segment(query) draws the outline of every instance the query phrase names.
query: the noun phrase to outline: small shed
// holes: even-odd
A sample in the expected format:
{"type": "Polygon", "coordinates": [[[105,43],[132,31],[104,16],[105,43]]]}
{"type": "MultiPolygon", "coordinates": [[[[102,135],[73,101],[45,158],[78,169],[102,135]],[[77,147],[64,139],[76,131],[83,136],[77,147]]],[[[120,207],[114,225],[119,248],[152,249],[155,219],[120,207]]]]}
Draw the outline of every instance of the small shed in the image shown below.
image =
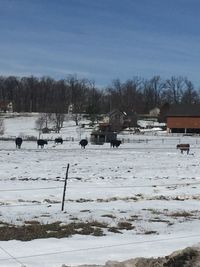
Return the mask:
{"type": "Polygon", "coordinates": [[[112,140],[116,140],[117,138],[117,133],[111,130],[111,125],[108,123],[100,123],[98,128],[94,130],[91,134],[91,143],[96,144],[102,144],[106,142],[110,142],[112,140]]]}
{"type": "Polygon", "coordinates": [[[104,133],[96,131],[96,132],[91,133],[91,143],[96,144],[102,144],[106,142],[110,142],[112,140],[116,140],[117,138],[117,134],[113,132],[104,132],[104,133]]]}

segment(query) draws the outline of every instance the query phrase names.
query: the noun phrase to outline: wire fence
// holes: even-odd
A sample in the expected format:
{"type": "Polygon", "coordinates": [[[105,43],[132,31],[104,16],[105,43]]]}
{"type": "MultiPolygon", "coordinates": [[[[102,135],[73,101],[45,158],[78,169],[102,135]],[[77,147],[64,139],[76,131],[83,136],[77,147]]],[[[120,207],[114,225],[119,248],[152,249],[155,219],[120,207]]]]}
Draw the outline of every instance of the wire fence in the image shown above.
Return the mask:
{"type": "MultiPolygon", "coordinates": [[[[81,185],[72,186],[68,185],[66,190],[74,189],[72,190],[83,189],[86,194],[88,189],[95,189],[102,190],[100,189],[107,190],[113,189],[120,190],[118,189],[148,188],[157,188],[162,187],[160,188],[166,187],[164,188],[179,187],[186,187],[190,186],[192,187],[200,185],[200,182],[187,182],[185,183],[166,183],[162,184],[142,185],[115,185],[95,186],[90,186],[84,187],[81,185]]],[[[59,205],[61,204],[61,200],[56,200],[52,201],[48,200],[44,200],[43,202],[38,201],[34,201],[34,203],[28,203],[28,201],[23,201],[27,203],[15,204],[9,203],[13,201],[7,201],[7,203],[4,199],[4,201],[0,203],[0,208],[5,208],[26,207],[47,206],[49,207],[53,205],[59,205]]],[[[61,190],[64,188],[61,186],[55,186],[51,187],[47,187],[27,188],[20,188],[0,189],[1,194],[2,193],[23,192],[28,191],[32,191],[49,190],[53,190],[57,189],[61,190]]],[[[69,201],[65,200],[63,201],[67,202],[69,201]]]]}
{"type": "MultiPolygon", "coordinates": [[[[170,183],[162,184],[144,185],[128,185],[122,186],[124,185],[113,186],[109,185],[103,186],[89,186],[83,188],[85,189],[83,190],[90,189],[110,189],[129,188],[147,188],[162,187],[181,186],[189,186],[200,185],[200,182],[188,182],[186,183],[170,183]]],[[[55,186],[53,187],[47,187],[29,188],[22,188],[4,189],[0,189],[0,192],[10,192],[25,191],[29,191],[46,190],[59,189],[63,189],[63,187],[59,186],[55,186]]],[[[83,186],[79,185],[81,186],[67,186],[68,189],[82,189],[83,187],[83,186]]]]}
{"type": "MultiPolygon", "coordinates": [[[[195,136],[172,135],[160,136],[154,135],[152,139],[152,134],[150,135],[146,134],[144,135],[129,135],[127,138],[127,135],[119,135],[118,139],[122,141],[122,143],[150,143],[156,143],[165,144],[176,143],[180,143],[184,140],[188,140],[190,143],[195,144],[200,144],[200,136],[194,135],[195,136]]],[[[68,142],[79,142],[81,138],[80,136],[64,136],[65,137],[62,137],[63,141],[68,142]]],[[[23,141],[36,142],[38,138],[39,137],[26,135],[27,136],[22,136],[23,141]]],[[[14,141],[16,138],[16,136],[0,136],[0,141],[14,141]]],[[[50,142],[54,142],[55,140],[55,136],[51,136],[47,135],[44,139],[50,142]]],[[[88,136],[87,134],[86,139],[93,144],[95,143],[90,140],[90,138],[89,134],[88,136]]]]}

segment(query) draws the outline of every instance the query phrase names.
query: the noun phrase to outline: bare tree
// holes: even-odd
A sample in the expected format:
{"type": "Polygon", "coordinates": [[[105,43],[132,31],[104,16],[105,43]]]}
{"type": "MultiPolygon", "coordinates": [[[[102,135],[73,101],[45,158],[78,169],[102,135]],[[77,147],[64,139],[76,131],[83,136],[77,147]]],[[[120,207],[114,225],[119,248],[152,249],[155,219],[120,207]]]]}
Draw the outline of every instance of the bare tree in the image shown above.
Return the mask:
{"type": "Polygon", "coordinates": [[[36,128],[39,132],[40,133],[44,130],[48,131],[49,125],[51,123],[53,115],[51,114],[53,113],[43,113],[39,114],[39,116],[35,123],[36,128]]]}
{"type": "Polygon", "coordinates": [[[82,118],[82,115],[78,113],[74,113],[71,115],[71,118],[75,123],[77,127],[82,118]]]}
{"type": "Polygon", "coordinates": [[[134,77],[134,78],[123,83],[118,79],[113,81],[112,86],[110,86],[107,90],[107,94],[109,98],[110,104],[110,110],[117,108],[118,109],[128,112],[139,111],[141,110],[142,102],[142,94],[142,87],[143,81],[142,79],[138,77],[134,77]]]}
{"type": "Polygon", "coordinates": [[[143,103],[142,90],[144,82],[143,81],[141,78],[136,76],[135,78],[134,76],[131,80],[127,80],[123,85],[122,89],[123,107],[123,111],[126,111],[127,113],[131,113],[135,111],[142,112],[143,108],[143,103]]]}
{"type": "Polygon", "coordinates": [[[186,88],[182,95],[181,102],[185,104],[195,104],[199,103],[199,98],[198,93],[194,88],[194,86],[192,82],[187,79],[185,81],[186,88]]]}
{"type": "Polygon", "coordinates": [[[78,124],[78,123],[81,118],[81,114],[85,112],[87,99],[87,94],[89,89],[91,85],[89,81],[85,79],[78,80],[76,76],[69,76],[67,80],[66,81],[67,86],[69,87],[71,92],[70,97],[71,101],[69,102],[73,105],[72,116],[72,120],[74,120],[76,124],[77,126],[78,124]]]}
{"type": "Polygon", "coordinates": [[[144,110],[145,112],[149,112],[150,109],[160,106],[161,102],[161,93],[164,85],[160,77],[161,76],[154,76],[152,79],[145,81],[144,86],[143,92],[144,104],[144,110]]]}
{"type": "Polygon", "coordinates": [[[91,89],[89,94],[88,95],[88,106],[86,108],[86,112],[88,116],[91,121],[92,124],[94,124],[95,120],[98,124],[99,116],[100,112],[101,114],[101,105],[102,93],[98,91],[95,87],[94,83],[91,83],[91,89]]]}
{"type": "Polygon", "coordinates": [[[185,89],[185,82],[186,78],[179,76],[181,77],[178,77],[172,76],[171,79],[166,80],[164,87],[163,94],[162,93],[162,97],[164,101],[164,102],[173,103],[177,104],[181,102],[181,97],[185,89]]]}
{"type": "Polygon", "coordinates": [[[56,133],[60,133],[61,128],[63,127],[64,119],[65,119],[65,115],[62,113],[56,112],[58,113],[53,113],[51,118],[51,122],[52,122],[56,133]]]}

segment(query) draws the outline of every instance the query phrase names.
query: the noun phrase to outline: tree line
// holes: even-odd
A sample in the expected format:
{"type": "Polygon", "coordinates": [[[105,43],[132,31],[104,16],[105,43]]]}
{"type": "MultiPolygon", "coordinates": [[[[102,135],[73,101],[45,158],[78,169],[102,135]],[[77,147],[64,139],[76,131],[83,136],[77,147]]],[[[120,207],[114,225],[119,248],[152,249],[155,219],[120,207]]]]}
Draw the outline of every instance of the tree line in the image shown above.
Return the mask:
{"type": "Polygon", "coordinates": [[[195,104],[200,103],[200,91],[187,77],[177,76],[173,76],[168,79],[163,79],[159,76],[155,76],[149,79],[145,79],[140,77],[134,77],[123,82],[118,79],[114,80],[111,84],[103,89],[97,87],[93,81],[86,79],[81,79],[75,75],[69,76],[65,79],[57,80],[47,77],[38,78],[33,76],[30,77],[0,76],[0,101],[9,101],[13,103],[13,111],[18,112],[30,112],[53,113],[57,114],[62,113],[67,113],[70,105],[73,107],[73,114],[77,114],[85,113],[93,115],[97,114],[106,113],[113,109],[117,108],[129,113],[129,112],[146,113],[154,107],[160,107],[168,102],[169,105],[174,103],[195,104]]]}

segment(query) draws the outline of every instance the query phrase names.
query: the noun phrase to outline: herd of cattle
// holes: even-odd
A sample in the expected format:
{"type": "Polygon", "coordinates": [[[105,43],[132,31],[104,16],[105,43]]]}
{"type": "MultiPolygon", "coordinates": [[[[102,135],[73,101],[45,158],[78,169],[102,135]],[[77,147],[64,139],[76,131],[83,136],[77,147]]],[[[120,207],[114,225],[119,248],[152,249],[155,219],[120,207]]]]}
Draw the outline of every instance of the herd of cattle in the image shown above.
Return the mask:
{"type": "MultiPolygon", "coordinates": [[[[183,151],[186,151],[188,155],[189,154],[190,146],[190,144],[177,144],[176,148],[179,149],[183,154],[183,151]]],[[[43,146],[48,144],[47,140],[42,139],[38,139],[37,142],[37,147],[43,148],[45,147],[43,146]]],[[[114,148],[114,147],[118,148],[121,144],[121,140],[111,140],[110,142],[110,146],[114,148]]],[[[20,149],[23,141],[21,137],[17,137],[15,140],[16,148],[20,149]]],[[[83,139],[78,143],[82,146],[80,147],[85,149],[85,148],[88,144],[88,143],[87,139],[83,139]]],[[[60,137],[56,138],[55,137],[55,141],[54,139],[55,144],[63,144],[63,139],[60,137]]]]}
{"type": "MultiPolygon", "coordinates": [[[[42,139],[38,139],[37,142],[37,147],[43,148],[45,147],[43,146],[48,144],[47,140],[42,139]]],[[[16,148],[20,149],[23,141],[21,137],[17,137],[15,140],[16,148]]],[[[110,142],[110,146],[114,148],[115,146],[116,148],[120,146],[121,142],[120,140],[113,140],[110,142]]],[[[82,146],[80,147],[86,149],[84,148],[88,145],[88,141],[85,139],[83,139],[78,143],[82,146]]],[[[54,142],[56,143],[54,144],[63,144],[63,140],[60,136],[59,138],[55,138],[54,142]]]]}

